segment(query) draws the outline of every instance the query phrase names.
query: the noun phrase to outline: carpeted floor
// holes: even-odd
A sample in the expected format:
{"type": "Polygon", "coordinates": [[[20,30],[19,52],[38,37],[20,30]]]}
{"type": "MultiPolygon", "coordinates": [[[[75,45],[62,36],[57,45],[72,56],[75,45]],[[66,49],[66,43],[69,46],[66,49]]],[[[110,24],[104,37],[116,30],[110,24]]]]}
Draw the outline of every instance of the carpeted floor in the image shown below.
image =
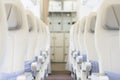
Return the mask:
{"type": "Polygon", "coordinates": [[[55,74],[57,75],[49,75],[47,79],[48,80],[73,80],[70,75],[64,74],[66,75],[59,74],[55,74]]]}

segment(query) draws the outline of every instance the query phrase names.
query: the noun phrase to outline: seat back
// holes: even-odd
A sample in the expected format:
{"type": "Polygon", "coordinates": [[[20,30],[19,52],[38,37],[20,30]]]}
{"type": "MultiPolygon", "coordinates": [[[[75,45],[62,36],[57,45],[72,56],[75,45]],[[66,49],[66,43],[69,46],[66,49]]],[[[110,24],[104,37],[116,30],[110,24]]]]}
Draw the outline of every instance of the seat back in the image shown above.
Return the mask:
{"type": "Polygon", "coordinates": [[[5,53],[6,53],[6,49],[7,45],[6,46],[7,40],[6,42],[7,38],[7,29],[8,29],[7,25],[6,21],[7,23],[5,12],[5,8],[3,2],[3,0],[0,0],[0,11],[1,9],[0,16],[0,29],[1,27],[0,32],[0,72],[1,70],[1,65],[2,65],[4,61],[4,57],[6,56],[5,53]]]}
{"type": "Polygon", "coordinates": [[[74,24],[74,26],[73,30],[74,28],[73,33],[73,41],[75,48],[76,51],[79,51],[78,39],[79,27],[79,22],[78,22],[74,24]]]}
{"type": "Polygon", "coordinates": [[[28,29],[27,20],[24,8],[23,7],[23,6],[19,0],[5,0],[4,3],[6,10],[7,19],[8,27],[8,33],[7,44],[7,48],[4,61],[2,66],[1,67],[1,71],[7,73],[9,73],[23,70],[24,68],[24,64],[25,56],[27,48],[28,36],[28,29]]]}
{"type": "Polygon", "coordinates": [[[74,25],[73,25],[70,30],[70,43],[69,41],[70,46],[69,49],[71,54],[71,51],[74,51],[75,50],[74,41],[73,43],[74,39],[73,34],[74,29],[74,25]]]}
{"type": "Polygon", "coordinates": [[[91,12],[93,13],[90,13],[86,21],[85,32],[84,34],[85,46],[88,58],[88,60],[91,60],[98,61],[98,56],[96,51],[95,42],[95,38],[94,34],[95,32],[95,28],[96,20],[97,16],[95,12],[91,12]]]}
{"type": "Polygon", "coordinates": [[[46,50],[49,51],[50,49],[50,33],[49,28],[50,27],[46,26],[46,39],[47,37],[46,41],[47,39],[46,46],[46,50]]]}
{"type": "Polygon", "coordinates": [[[43,21],[40,20],[40,28],[41,26],[40,33],[40,38],[41,36],[40,45],[40,50],[42,51],[46,51],[46,43],[47,45],[46,34],[47,36],[46,26],[43,22],[43,21]]]}
{"type": "Polygon", "coordinates": [[[97,51],[100,61],[100,72],[103,73],[104,71],[108,71],[116,73],[120,73],[120,68],[119,57],[120,53],[119,40],[119,31],[120,23],[119,25],[120,21],[120,0],[109,0],[111,1],[107,0],[109,1],[105,1],[102,5],[98,13],[97,22],[96,21],[95,35],[95,39],[97,51]]]}
{"type": "Polygon", "coordinates": [[[84,30],[86,22],[86,17],[83,17],[80,22],[80,23],[79,27],[80,25],[79,29],[78,40],[79,40],[80,52],[82,54],[86,54],[85,46],[84,41],[84,30]]]}
{"type": "Polygon", "coordinates": [[[41,28],[41,22],[39,18],[36,18],[37,29],[38,35],[37,40],[37,44],[35,50],[35,56],[39,56],[41,52],[41,38],[42,40],[41,35],[41,30],[42,26],[41,28]]]}
{"type": "Polygon", "coordinates": [[[29,37],[28,44],[27,53],[27,57],[26,55],[27,60],[32,60],[35,56],[35,48],[37,44],[37,27],[35,18],[34,14],[30,11],[27,10],[26,13],[27,19],[29,30],[29,37]]]}
{"type": "Polygon", "coordinates": [[[47,26],[44,22],[43,24],[44,34],[44,44],[42,45],[45,45],[44,51],[47,51],[48,49],[48,44],[49,38],[48,40],[48,36],[47,32],[48,34],[47,30],[47,26]]]}

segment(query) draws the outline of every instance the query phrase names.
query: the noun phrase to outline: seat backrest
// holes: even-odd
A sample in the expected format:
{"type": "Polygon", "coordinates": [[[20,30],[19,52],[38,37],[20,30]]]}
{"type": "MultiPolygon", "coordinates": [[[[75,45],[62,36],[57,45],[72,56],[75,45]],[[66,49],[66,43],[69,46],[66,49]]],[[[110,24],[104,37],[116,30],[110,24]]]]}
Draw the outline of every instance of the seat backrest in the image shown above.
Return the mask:
{"type": "Polygon", "coordinates": [[[48,49],[48,40],[49,42],[48,36],[47,25],[44,23],[43,22],[44,28],[43,26],[44,30],[44,43],[45,47],[44,51],[47,51],[48,49]]]}
{"type": "Polygon", "coordinates": [[[119,31],[120,23],[119,25],[120,21],[120,0],[111,0],[109,1],[110,0],[103,2],[103,4],[101,6],[100,11],[99,9],[96,23],[95,34],[95,39],[97,51],[99,57],[100,67],[100,72],[103,73],[104,71],[108,71],[118,73],[120,73],[120,67],[119,58],[120,54],[119,39],[119,31]]]}
{"type": "Polygon", "coordinates": [[[46,27],[44,23],[42,23],[44,22],[40,20],[40,28],[41,26],[40,33],[40,38],[41,36],[40,45],[40,49],[41,51],[45,51],[46,47],[46,40],[47,42],[46,37],[46,28],[44,27],[46,27]]]}
{"type": "Polygon", "coordinates": [[[41,43],[42,36],[41,38],[42,32],[41,34],[42,27],[41,26],[41,22],[39,18],[36,18],[37,29],[38,35],[37,40],[37,44],[35,50],[35,56],[39,56],[41,52],[41,48],[42,46],[41,47],[42,41],[41,43]]]}
{"type": "Polygon", "coordinates": [[[73,24],[70,30],[70,43],[69,41],[70,46],[69,49],[71,54],[71,51],[74,51],[75,49],[74,44],[73,40],[74,42],[73,33],[74,29],[74,25],[73,24]]]}
{"type": "Polygon", "coordinates": [[[46,25],[45,29],[46,27],[46,41],[47,39],[46,44],[46,50],[49,51],[50,49],[50,34],[49,27],[46,25]]]}
{"type": "Polygon", "coordinates": [[[7,19],[8,27],[8,33],[7,44],[7,48],[4,61],[2,66],[1,67],[1,71],[6,72],[4,73],[9,73],[23,70],[24,68],[24,64],[25,56],[27,48],[28,36],[28,28],[26,14],[24,9],[23,6],[19,0],[5,0],[4,3],[6,10],[7,19]]]}
{"type": "Polygon", "coordinates": [[[74,24],[73,33],[73,41],[75,48],[76,52],[77,51],[79,50],[78,39],[79,27],[79,20],[78,22],[74,24]]]}
{"type": "Polygon", "coordinates": [[[95,34],[94,36],[95,31],[95,27],[97,15],[96,12],[91,12],[93,13],[90,13],[86,21],[86,23],[84,35],[85,45],[86,51],[88,58],[88,60],[91,60],[98,61],[98,56],[96,51],[95,42],[95,34]]]}
{"type": "Polygon", "coordinates": [[[6,46],[7,40],[6,42],[7,38],[7,29],[8,29],[7,25],[6,21],[7,23],[5,12],[5,8],[3,2],[3,0],[0,0],[0,11],[1,9],[0,14],[0,72],[1,70],[1,66],[3,63],[6,51],[6,48],[7,44],[6,46]]]}
{"type": "Polygon", "coordinates": [[[79,49],[81,54],[86,54],[85,46],[84,41],[84,30],[86,22],[86,17],[83,17],[80,22],[80,26],[79,24],[80,28],[79,26],[79,32],[78,37],[80,49],[79,49]]]}
{"type": "Polygon", "coordinates": [[[28,43],[27,54],[26,59],[28,60],[32,60],[35,56],[35,48],[37,44],[37,37],[38,37],[37,33],[37,29],[36,20],[34,15],[33,12],[27,10],[26,13],[27,19],[29,30],[29,38],[28,43]]]}

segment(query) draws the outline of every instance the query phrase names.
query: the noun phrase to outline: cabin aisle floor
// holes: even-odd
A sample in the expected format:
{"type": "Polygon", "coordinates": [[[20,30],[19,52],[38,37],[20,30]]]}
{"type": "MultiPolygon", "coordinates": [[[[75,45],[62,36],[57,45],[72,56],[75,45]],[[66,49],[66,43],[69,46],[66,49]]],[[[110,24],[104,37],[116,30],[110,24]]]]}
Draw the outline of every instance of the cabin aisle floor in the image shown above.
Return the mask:
{"type": "Polygon", "coordinates": [[[48,76],[46,80],[73,80],[70,74],[69,74],[65,72],[61,73],[62,72],[53,72],[52,74],[48,76]]]}
{"type": "Polygon", "coordinates": [[[73,80],[71,76],[69,75],[62,74],[64,75],[60,74],[55,74],[57,75],[49,75],[47,79],[45,80],[73,80]]]}

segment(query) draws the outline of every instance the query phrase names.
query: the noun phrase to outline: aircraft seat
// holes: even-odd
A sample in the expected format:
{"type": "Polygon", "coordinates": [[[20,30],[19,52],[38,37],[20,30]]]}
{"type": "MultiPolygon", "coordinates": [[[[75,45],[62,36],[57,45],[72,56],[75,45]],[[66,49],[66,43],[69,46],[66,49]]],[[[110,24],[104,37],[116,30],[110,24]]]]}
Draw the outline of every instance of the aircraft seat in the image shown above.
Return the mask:
{"type": "Polygon", "coordinates": [[[28,44],[26,58],[24,68],[25,66],[25,71],[27,72],[31,72],[33,77],[35,77],[35,76],[34,72],[35,73],[31,68],[31,66],[33,62],[37,62],[38,59],[37,58],[35,55],[35,48],[37,44],[37,29],[36,20],[34,15],[30,10],[26,10],[27,21],[29,29],[28,28],[29,32],[29,36],[28,34],[29,37],[28,40],[28,44]]]}
{"type": "MultiPolygon", "coordinates": [[[[1,16],[0,21],[1,28],[0,31],[1,29],[0,34],[0,66],[1,66],[4,59],[4,57],[5,55],[4,56],[6,48],[7,44],[6,46],[7,40],[6,42],[7,36],[7,29],[8,29],[7,25],[6,21],[7,23],[5,12],[5,8],[3,2],[3,0],[0,0],[0,8],[1,12],[0,13],[0,18],[1,16]]],[[[1,69],[0,71],[1,73],[1,69]]]]}
{"type": "Polygon", "coordinates": [[[99,60],[100,66],[100,73],[98,74],[93,74],[91,79],[94,80],[120,80],[119,73],[120,75],[120,65],[118,61],[119,61],[120,50],[119,43],[119,28],[120,24],[119,26],[120,20],[120,1],[118,0],[111,0],[107,1],[104,1],[99,11],[98,12],[98,16],[96,24],[95,33],[95,38],[96,46],[98,55],[100,62],[99,60]]]}
{"type": "Polygon", "coordinates": [[[87,76],[86,77],[92,74],[93,73],[99,73],[99,69],[98,56],[96,51],[95,42],[95,34],[94,36],[95,30],[95,26],[96,22],[97,14],[96,12],[91,12],[93,13],[90,13],[87,19],[85,28],[85,32],[84,37],[86,50],[88,58],[88,64],[89,62],[91,66],[90,67],[90,73],[85,75],[87,76]]]}
{"type": "MultiPolygon", "coordinates": [[[[45,38],[48,38],[46,29],[46,25],[39,19],[37,18],[38,32],[39,32],[37,41],[37,45],[35,51],[35,56],[39,57],[38,58],[38,62],[40,69],[38,73],[36,75],[36,79],[39,79],[37,80],[42,79],[44,80],[47,76],[48,74],[48,66],[49,62],[48,64],[49,60],[48,53],[49,55],[48,46],[48,41],[47,43],[48,39],[45,38]]],[[[38,67],[36,63],[32,63],[32,67],[33,71],[34,69],[38,69],[36,68],[38,67]]]]}
{"type": "Polygon", "coordinates": [[[71,56],[74,51],[73,38],[73,31],[74,25],[72,25],[70,30],[70,34],[69,47],[69,51],[68,58],[66,66],[66,69],[72,72],[72,61],[71,57],[73,56],[71,56]]]}
{"type": "Polygon", "coordinates": [[[5,73],[4,74],[4,69],[2,72],[2,67],[4,63],[3,63],[5,59],[6,55],[4,54],[6,54],[6,50],[7,44],[6,45],[7,41],[7,37],[8,31],[7,32],[8,28],[6,21],[7,23],[7,21],[5,13],[5,8],[3,0],[0,0],[0,11],[1,9],[0,15],[1,19],[0,17],[0,26],[1,24],[0,29],[1,27],[0,32],[0,80],[3,80],[3,78],[10,77],[11,77],[11,76],[5,73]]]}
{"type": "Polygon", "coordinates": [[[82,57],[82,59],[81,63],[77,66],[78,71],[76,73],[77,77],[77,80],[84,78],[81,76],[83,76],[81,72],[82,72],[82,68],[83,62],[84,64],[87,60],[87,56],[85,48],[84,39],[84,31],[86,23],[86,18],[88,17],[84,16],[80,21],[79,25],[80,27],[79,28],[78,39],[79,49],[80,47],[79,51],[80,49],[80,55],[81,57],[80,58],[78,57],[77,61],[80,61],[81,59],[82,57]]]}
{"type": "Polygon", "coordinates": [[[72,72],[71,70],[73,78],[77,77],[76,76],[77,65],[76,64],[76,57],[78,53],[78,49],[77,40],[78,42],[77,38],[78,32],[77,31],[78,25],[77,27],[78,23],[78,22],[74,24],[73,29],[72,35],[74,48],[74,52],[73,50],[70,54],[71,54],[71,63],[72,67],[71,65],[72,69],[72,72]]]}
{"type": "Polygon", "coordinates": [[[5,0],[4,2],[5,10],[6,8],[6,12],[7,18],[6,16],[7,22],[6,22],[8,25],[7,44],[6,51],[3,63],[1,66],[1,70],[0,70],[5,76],[3,76],[1,80],[8,79],[12,78],[12,80],[17,80],[17,77],[23,74],[24,74],[25,70],[24,71],[24,66],[25,56],[27,48],[28,34],[28,30],[27,19],[25,13],[25,11],[21,2],[17,0],[5,0]],[[5,77],[7,75],[7,78],[5,77]]]}

